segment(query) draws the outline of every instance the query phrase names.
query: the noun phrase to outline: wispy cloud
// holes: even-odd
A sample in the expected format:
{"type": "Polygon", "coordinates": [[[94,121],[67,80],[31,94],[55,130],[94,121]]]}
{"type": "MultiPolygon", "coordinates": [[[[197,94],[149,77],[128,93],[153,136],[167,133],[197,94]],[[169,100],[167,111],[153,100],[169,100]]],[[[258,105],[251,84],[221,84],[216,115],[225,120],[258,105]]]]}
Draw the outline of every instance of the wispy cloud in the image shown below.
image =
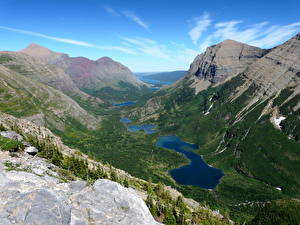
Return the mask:
{"type": "Polygon", "coordinates": [[[225,21],[216,23],[210,31],[209,35],[200,43],[199,48],[200,52],[203,52],[209,46],[220,42],[226,39],[230,39],[249,44],[255,46],[263,48],[269,48],[279,44],[289,38],[293,35],[300,31],[300,22],[298,22],[286,25],[273,25],[265,21],[260,23],[244,26],[243,21],[233,20],[231,21],[225,21]]]}
{"type": "Polygon", "coordinates": [[[300,22],[296,23],[294,23],[289,25],[283,26],[276,26],[269,28],[270,32],[265,35],[265,36],[261,38],[256,40],[252,40],[249,44],[261,47],[271,47],[274,45],[284,41],[291,36],[300,31],[300,22]]]}
{"type": "Polygon", "coordinates": [[[104,6],[103,9],[109,14],[113,16],[120,16],[120,14],[113,8],[108,6],[104,6]]]}
{"type": "Polygon", "coordinates": [[[141,18],[137,16],[134,12],[125,10],[126,11],[122,11],[123,15],[127,17],[140,26],[149,31],[149,27],[148,26],[141,18]]]}
{"type": "Polygon", "coordinates": [[[150,32],[150,30],[148,24],[141,19],[135,12],[128,10],[119,11],[119,10],[113,8],[108,6],[104,6],[103,9],[109,14],[113,16],[120,16],[122,15],[126,17],[138,25],[150,32]]]}
{"type": "Polygon", "coordinates": [[[166,47],[165,46],[160,44],[153,40],[145,38],[129,38],[125,37],[124,39],[123,37],[123,44],[132,49],[133,49],[133,51],[148,55],[160,58],[168,59],[169,57],[169,55],[166,47]]]}
{"type": "Polygon", "coordinates": [[[13,28],[2,26],[0,26],[0,29],[6,30],[18,33],[20,33],[32,36],[39,37],[46,39],[47,39],[60,42],[76,45],[88,47],[95,47],[95,45],[91,44],[86,42],[69,39],[57,37],[47,35],[31,31],[20,29],[13,28]]]}
{"type": "Polygon", "coordinates": [[[111,50],[118,51],[129,54],[136,54],[136,52],[129,48],[128,48],[121,46],[103,46],[97,45],[90,43],[87,42],[70,39],[63,38],[59,37],[51,36],[44,34],[36,32],[20,29],[13,28],[4,26],[0,26],[0,29],[23,34],[31,36],[39,37],[41,38],[59,42],[75,45],[80,46],[93,48],[105,50],[111,50]]]}
{"type": "Polygon", "coordinates": [[[194,44],[198,44],[197,43],[201,36],[203,32],[207,30],[207,29],[211,24],[212,21],[211,21],[209,13],[205,12],[204,12],[202,16],[192,19],[191,24],[192,27],[190,31],[189,30],[189,35],[192,40],[194,44]]]}

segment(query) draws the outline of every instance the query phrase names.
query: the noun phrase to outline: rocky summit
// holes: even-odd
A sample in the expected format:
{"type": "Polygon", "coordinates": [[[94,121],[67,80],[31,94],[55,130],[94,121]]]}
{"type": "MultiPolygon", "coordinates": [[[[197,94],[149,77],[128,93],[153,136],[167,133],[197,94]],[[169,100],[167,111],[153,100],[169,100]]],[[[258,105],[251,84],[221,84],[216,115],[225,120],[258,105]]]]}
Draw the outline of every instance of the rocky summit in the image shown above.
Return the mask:
{"type": "Polygon", "coordinates": [[[211,84],[219,84],[243,71],[248,65],[250,65],[265,54],[267,53],[267,51],[256,47],[232,40],[226,40],[218,44],[208,47],[206,51],[195,58],[189,69],[188,74],[194,81],[193,87],[195,87],[197,92],[207,88],[211,84]]]}
{"type": "Polygon", "coordinates": [[[70,182],[63,182],[61,179],[56,167],[45,160],[38,157],[34,157],[24,153],[16,157],[11,157],[8,152],[0,152],[0,186],[1,190],[0,195],[0,224],[6,225],[21,224],[65,225],[71,224],[75,225],[102,224],[158,225],[150,213],[146,205],[134,189],[124,187],[119,184],[109,180],[101,179],[97,180],[93,185],[89,185],[84,181],[79,180],[70,182]]]}

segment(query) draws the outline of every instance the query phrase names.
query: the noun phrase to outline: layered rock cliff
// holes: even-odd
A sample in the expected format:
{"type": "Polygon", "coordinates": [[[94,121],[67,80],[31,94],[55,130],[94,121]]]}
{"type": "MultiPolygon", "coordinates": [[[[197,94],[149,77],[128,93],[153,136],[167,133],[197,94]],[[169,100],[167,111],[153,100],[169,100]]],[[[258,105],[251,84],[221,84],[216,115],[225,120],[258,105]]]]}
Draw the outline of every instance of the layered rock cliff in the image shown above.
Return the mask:
{"type": "Polygon", "coordinates": [[[194,82],[192,86],[196,88],[196,92],[198,92],[205,89],[212,84],[219,84],[235,76],[244,70],[249,65],[250,65],[258,59],[262,57],[267,51],[259,48],[231,40],[226,40],[218,44],[208,47],[206,51],[196,57],[190,67],[188,74],[194,82]]]}

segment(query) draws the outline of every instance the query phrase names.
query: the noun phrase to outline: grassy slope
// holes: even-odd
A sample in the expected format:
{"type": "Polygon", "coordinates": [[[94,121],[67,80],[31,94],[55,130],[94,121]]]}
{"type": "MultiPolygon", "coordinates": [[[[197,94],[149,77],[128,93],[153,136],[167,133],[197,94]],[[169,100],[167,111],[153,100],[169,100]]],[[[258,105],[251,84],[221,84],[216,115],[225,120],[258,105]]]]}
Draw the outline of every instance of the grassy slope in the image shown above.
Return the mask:
{"type": "Polygon", "coordinates": [[[153,92],[148,88],[145,86],[141,87],[137,87],[129,83],[121,81],[116,88],[108,87],[104,87],[99,89],[85,88],[81,90],[92,96],[98,97],[106,101],[111,103],[115,103],[127,101],[135,101],[142,97],[145,93],[146,94],[153,92]]]}
{"type": "Polygon", "coordinates": [[[40,122],[45,123],[45,126],[52,127],[59,129],[63,129],[63,128],[67,122],[67,118],[70,117],[79,121],[85,124],[94,122],[92,116],[88,114],[81,108],[70,98],[61,92],[50,87],[5,68],[0,65],[0,111],[18,117],[29,117],[33,116],[39,118],[40,122]]]}

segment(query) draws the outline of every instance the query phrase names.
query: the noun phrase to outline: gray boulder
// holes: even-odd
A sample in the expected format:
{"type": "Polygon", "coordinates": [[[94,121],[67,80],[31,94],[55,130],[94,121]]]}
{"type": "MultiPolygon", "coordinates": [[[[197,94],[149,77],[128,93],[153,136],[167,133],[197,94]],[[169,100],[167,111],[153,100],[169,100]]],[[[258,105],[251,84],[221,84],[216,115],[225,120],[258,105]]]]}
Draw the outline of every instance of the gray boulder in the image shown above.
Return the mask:
{"type": "Polygon", "coordinates": [[[20,157],[11,158],[7,152],[0,152],[0,225],[36,225],[40,224],[47,225],[130,225],[158,225],[159,223],[155,221],[145,204],[134,189],[126,188],[115,182],[109,180],[101,179],[97,180],[93,185],[89,185],[84,181],[79,180],[66,183],[62,183],[58,175],[55,171],[55,166],[38,157],[33,157],[25,154],[20,157]],[[7,171],[5,161],[8,161],[19,169],[16,171],[7,171]]]}
{"type": "Polygon", "coordinates": [[[16,140],[21,141],[23,141],[23,137],[15,132],[13,131],[2,131],[4,132],[0,132],[0,135],[7,138],[16,140]]]}

